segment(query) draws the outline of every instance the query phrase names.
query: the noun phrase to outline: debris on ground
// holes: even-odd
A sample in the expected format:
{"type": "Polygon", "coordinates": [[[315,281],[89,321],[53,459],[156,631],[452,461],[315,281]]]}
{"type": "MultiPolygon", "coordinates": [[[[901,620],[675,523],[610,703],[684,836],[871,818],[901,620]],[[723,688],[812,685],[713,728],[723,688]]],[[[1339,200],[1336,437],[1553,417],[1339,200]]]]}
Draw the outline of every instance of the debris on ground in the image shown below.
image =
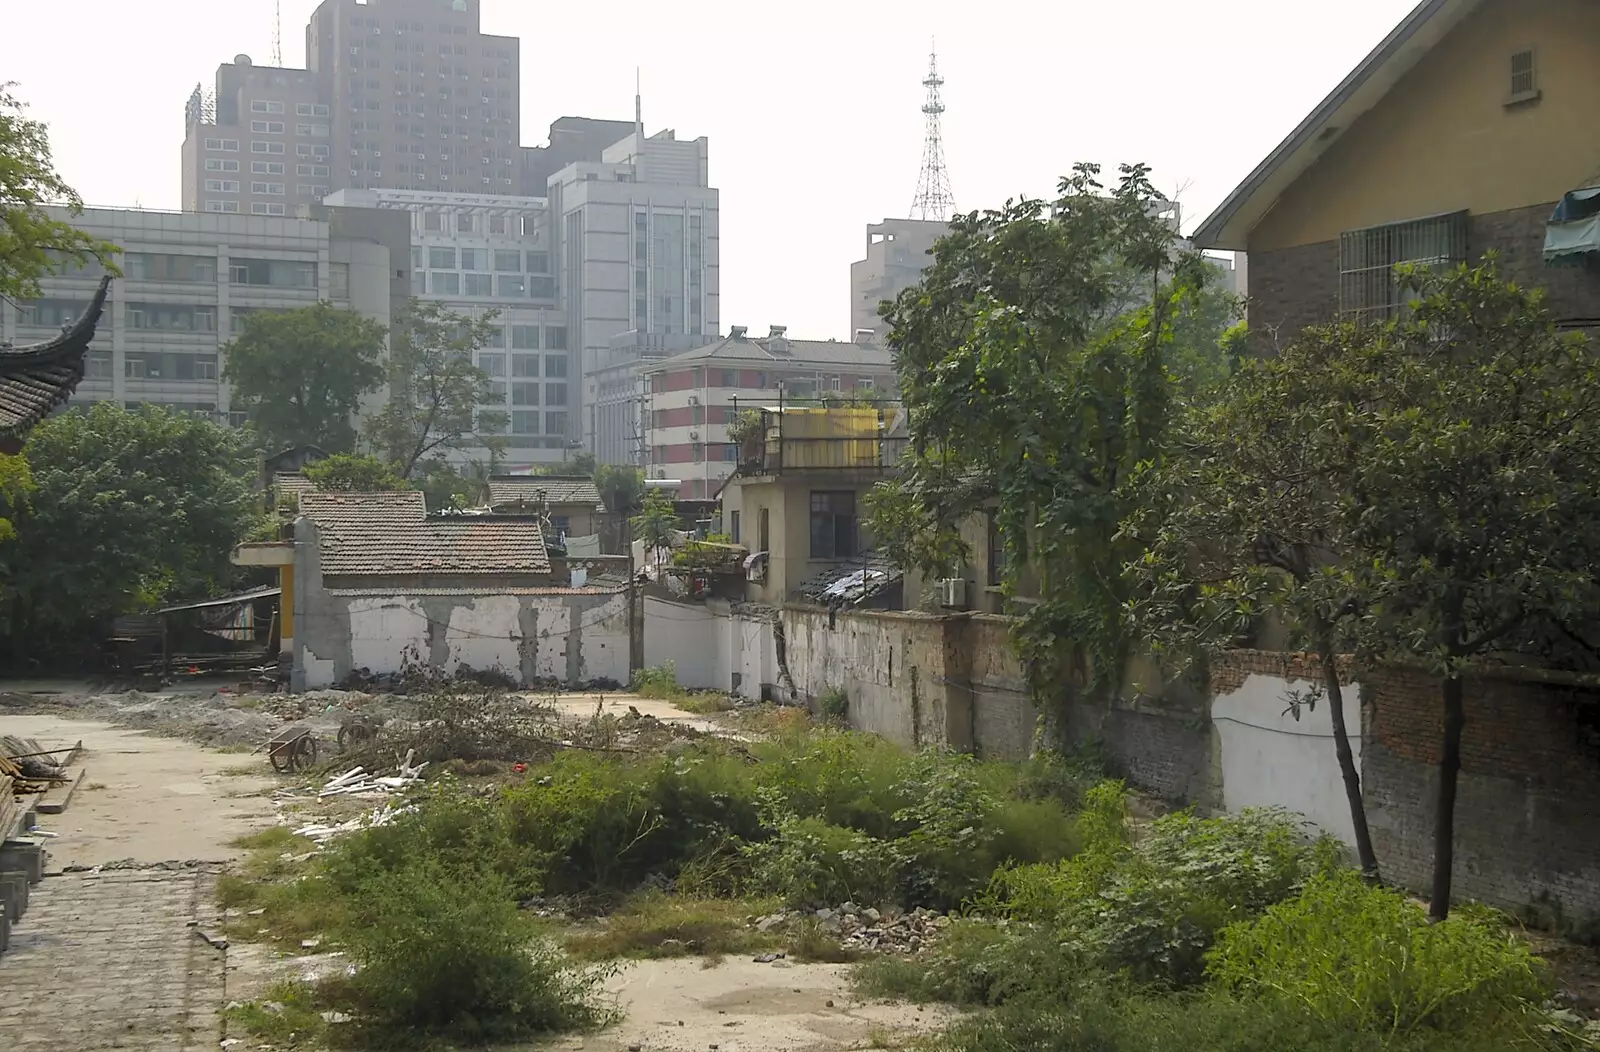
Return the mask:
{"type": "Polygon", "coordinates": [[[360,795],[398,791],[411,787],[421,780],[421,773],[428,765],[427,761],[414,765],[415,752],[412,748],[399,765],[398,774],[391,776],[375,776],[368,773],[365,767],[357,766],[342,774],[329,779],[318,795],[318,799],[344,795],[360,795]]]}
{"type": "Polygon", "coordinates": [[[783,910],[754,920],[750,926],[763,933],[786,927],[794,922],[815,921],[825,931],[838,937],[844,949],[907,954],[919,952],[930,944],[951,922],[949,917],[936,911],[919,907],[906,913],[888,912],[847,902],[838,907],[809,910],[783,910]]]}
{"type": "Polygon", "coordinates": [[[386,803],[382,808],[363,813],[343,822],[332,824],[309,824],[292,830],[293,835],[310,840],[320,846],[332,839],[367,828],[383,826],[400,816],[417,810],[414,804],[397,807],[386,803]]]}

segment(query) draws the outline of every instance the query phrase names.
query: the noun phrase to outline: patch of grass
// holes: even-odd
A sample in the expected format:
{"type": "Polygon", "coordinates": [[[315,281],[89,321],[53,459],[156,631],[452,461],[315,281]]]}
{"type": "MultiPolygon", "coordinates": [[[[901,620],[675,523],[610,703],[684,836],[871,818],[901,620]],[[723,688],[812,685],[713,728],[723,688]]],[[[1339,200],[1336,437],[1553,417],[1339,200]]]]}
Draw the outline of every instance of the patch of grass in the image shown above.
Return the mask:
{"type": "Polygon", "coordinates": [[[1167,1052],[1471,1052],[1551,1052],[1582,1047],[1534,1035],[1523,1037],[1491,1031],[1447,1035],[1420,1033],[1402,1036],[1345,1030],[1301,1013],[1270,1009],[1214,993],[1166,994],[1127,989],[1110,978],[1084,985],[1071,999],[1006,1007],[962,1021],[927,1045],[934,1052],[1167,1052]]]}
{"type": "Polygon", "coordinates": [[[277,1047],[292,1048],[320,1047],[324,1045],[329,1025],[322,1017],[315,988],[303,982],[290,981],[274,984],[257,1000],[227,1007],[222,1011],[225,1022],[277,1047]]]}
{"type": "Polygon", "coordinates": [[[245,915],[229,920],[222,928],[230,939],[242,942],[264,942],[297,946],[300,940],[325,934],[343,925],[347,916],[344,904],[325,884],[309,877],[285,882],[253,880],[234,874],[224,874],[217,879],[216,892],[218,901],[224,908],[238,910],[245,915]],[[252,915],[258,909],[264,912],[252,915]]]}
{"type": "Polygon", "coordinates": [[[268,769],[258,764],[242,764],[225,767],[220,772],[223,776],[232,777],[247,777],[267,774],[268,769]]]}
{"type": "Polygon", "coordinates": [[[248,754],[256,752],[258,746],[240,742],[236,743],[226,744],[214,747],[211,751],[224,754],[248,754]]]}
{"type": "Polygon", "coordinates": [[[274,826],[240,836],[229,842],[229,846],[252,851],[284,851],[302,845],[309,845],[311,842],[295,836],[291,830],[284,826],[274,826]]]}
{"type": "Polygon", "coordinates": [[[781,944],[778,933],[762,933],[747,924],[748,917],[775,909],[775,903],[736,901],[678,896],[651,890],[634,896],[595,930],[580,931],[568,936],[564,948],[582,960],[604,960],[616,958],[658,958],[701,955],[714,956],[767,949],[781,944]]]}
{"type": "Polygon", "coordinates": [[[717,692],[695,692],[685,694],[673,700],[673,704],[681,710],[700,715],[708,715],[730,711],[738,706],[728,695],[717,692]]]}

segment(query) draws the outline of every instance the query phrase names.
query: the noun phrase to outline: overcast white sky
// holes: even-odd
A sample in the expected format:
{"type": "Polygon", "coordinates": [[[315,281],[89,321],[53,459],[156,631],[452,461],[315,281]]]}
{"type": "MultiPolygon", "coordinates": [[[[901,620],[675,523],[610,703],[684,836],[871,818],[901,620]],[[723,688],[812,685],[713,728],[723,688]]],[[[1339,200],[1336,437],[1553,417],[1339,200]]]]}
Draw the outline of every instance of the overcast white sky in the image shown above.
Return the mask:
{"type": "MultiPolygon", "coordinates": [[[[722,192],[722,326],[785,324],[797,338],[848,336],[848,264],[863,255],[865,223],[908,213],[922,147],[922,87],[930,36],[936,36],[945,86],[947,160],[957,204],[962,211],[998,205],[1011,195],[1047,195],[1075,160],[1146,162],[1163,191],[1181,190],[1187,228],[1197,224],[1407,12],[1414,0],[1139,0],[1115,2],[996,0],[814,0],[806,4],[608,0],[583,5],[483,0],[483,29],[522,38],[522,142],[541,145],[550,122],[563,114],[631,119],[635,65],[643,68],[646,130],[673,127],[681,138],[709,136],[712,182],[722,192]]],[[[0,74],[50,127],[59,170],[89,204],[177,208],[184,102],[197,82],[212,85],[217,65],[243,52],[265,65],[270,53],[273,0],[0,0],[0,74]]],[[[304,65],[304,27],[317,0],[282,0],[284,64],[304,65]]]]}

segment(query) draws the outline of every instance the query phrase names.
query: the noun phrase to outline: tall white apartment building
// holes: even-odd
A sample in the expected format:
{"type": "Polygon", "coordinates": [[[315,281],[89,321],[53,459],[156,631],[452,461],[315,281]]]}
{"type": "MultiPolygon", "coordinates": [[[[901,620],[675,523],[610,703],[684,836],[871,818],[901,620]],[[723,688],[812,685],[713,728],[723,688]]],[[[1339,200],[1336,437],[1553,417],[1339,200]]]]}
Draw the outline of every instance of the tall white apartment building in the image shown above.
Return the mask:
{"type": "MultiPolygon", "coordinates": [[[[252,312],[289,309],[327,300],[390,325],[393,273],[408,262],[391,260],[388,248],[374,239],[336,237],[331,223],[304,219],[213,213],[91,208],[76,217],[54,208],[51,215],[124,249],[118,261],[124,277],[115,281],[88,357],[86,377],[72,403],[113,401],[123,405],[156,404],[239,424],[223,374],[223,346],[242,330],[242,319],[252,312]]],[[[84,311],[102,272],[93,265],[43,279],[40,298],[18,305],[0,300],[0,339],[25,344],[49,338],[84,311]]]]}
{"type": "MultiPolygon", "coordinates": [[[[490,376],[494,400],[481,408],[505,413],[506,470],[562,461],[580,436],[577,427],[580,374],[551,259],[547,202],[540,198],[414,190],[342,190],[326,199],[327,207],[405,211],[409,217],[411,295],[476,318],[494,312],[493,340],[479,353],[477,364],[490,376]]],[[[465,453],[458,460],[480,458],[486,454],[465,453]]]]}
{"type": "Polygon", "coordinates": [[[671,129],[647,137],[638,126],[634,132],[603,151],[600,162],[582,161],[566,166],[548,179],[551,240],[569,330],[582,362],[582,439],[603,463],[640,463],[644,388],[626,376],[627,366],[661,346],[673,351],[717,338],[720,316],[720,228],[718,191],[709,185],[708,139],[678,140],[671,129]]]}

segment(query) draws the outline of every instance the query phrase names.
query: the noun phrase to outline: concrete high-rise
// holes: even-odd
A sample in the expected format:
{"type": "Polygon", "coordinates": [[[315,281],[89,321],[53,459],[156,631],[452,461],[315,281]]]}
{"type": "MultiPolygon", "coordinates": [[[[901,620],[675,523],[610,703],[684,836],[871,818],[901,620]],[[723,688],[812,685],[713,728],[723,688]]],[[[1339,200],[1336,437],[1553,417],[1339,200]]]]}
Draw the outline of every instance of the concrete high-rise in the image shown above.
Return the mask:
{"type": "Polygon", "coordinates": [[[574,162],[551,177],[548,186],[553,255],[571,334],[583,364],[582,415],[584,443],[604,462],[637,463],[642,454],[643,389],[634,381],[619,385],[605,379],[661,346],[670,352],[718,333],[720,311],[719,192],[709,184],[708,139],[678,140],[670,129],[648,137],[638,128],[604,150],[600,162],[574,162]]]}
{"type": "Polygon", "coordinates": [[[882,222],[868,225],[866,258],[851,264],[851,293],[850,314],[852,338],[867,338],[863,330],[870,330],[881,339],[883,326],[878,310],[881,302],[894,300],[900,292],[919,283],[923,272],[933,261],[929,252],[936,241],[948,231],[948,224],[941,221],[902,219],[886,219],[882,222]]]}
{"type": "MultiPolygon", "coordinates": [[[[224,378],[226,344],[241,333],[250,313],[306,307],[324,300],[390,326],[393,322],[396,271],[404,272],[409,260],[393,258],[385,238],[372,233],[387,217],[377,213],[345,214],[336,221],[91,208],[74,217],[52,206],[51,215],[124,249],[117,260],[123,276],[114,283],[88,356],[85,377],[73,397],[73,404],[110,401],[132,408],[141,404],[159,405],[237,424],[243,421],[224,378]],[[340,225],[364,226],[357,237],[341,235],[340,225]]],[[[29,344],[49,337],[82,314],[100,277],[99,266],[74,267],[43,279],[40,298],[18,304],[0,302],[0,339],[29,344]]],[[[377,409],[378,399],[370,398],[362,412],[377,409]]]]}
{"type": "Polygon", "coordinates": [[[322,0],[306,30],[307,65],[332,109],[332,139],[342,150],[334,188],[411,188],[473,193],[516,193],[520,177],[519,39],[480,32],[480,0],[322,0]]]}
{"type": "Polygon", "coordinates": [[[553,127],[551,146],[525,151],[520,144],[520,41],[480,32],[480,0],[323,0],[306,27],[307,69],[258,66],[245,54],[218,68],[211,92],[196,86],[186,107],[186,138],[183,150],[183,206],[186,210],[285,216],[340,189],[385,188],[516,195],[522,191],[528,171],[599,156],[600,149],[626,134],[631,124],[565,117],[553,127]]]}

